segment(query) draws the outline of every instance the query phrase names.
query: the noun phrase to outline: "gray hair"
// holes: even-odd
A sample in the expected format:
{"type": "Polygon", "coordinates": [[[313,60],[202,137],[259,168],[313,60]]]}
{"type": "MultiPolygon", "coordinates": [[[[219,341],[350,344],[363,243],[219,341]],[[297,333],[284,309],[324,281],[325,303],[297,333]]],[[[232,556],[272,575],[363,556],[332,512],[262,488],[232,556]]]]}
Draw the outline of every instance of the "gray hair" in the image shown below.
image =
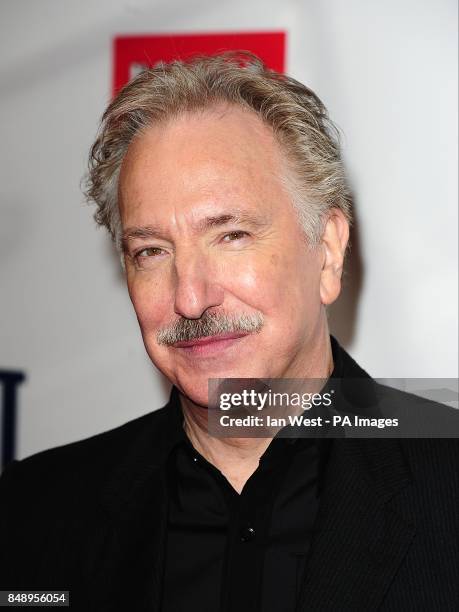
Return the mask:
{"type": "Polygon", "coordinates": [[[341,156],[338,130],[329,118],[325,106],[313,91],[294,79],[269,69],[254,54],[238,51],[207,57],[196,57],[188,61],[177,61],[162,63],[141,73],[123,88],[109,105],[102,118],[99,133],[91,149],[85,191],[88,200],[96,203],[95,221],[108,229],[117,247],[121,250],[121,223],[118,205],[118,179],[123,158],[131,141],[150,126],[177,116],[182,113],[210,108],[222,103],[232,104],[253,111],[272,129],[285,155],[286,165],[281,179],[290,194],[309,245],[319,244],[322,232],[322,221],[331,209],[338,208],[351,221],[351,200],[341,156]]]}
{"type": "Polygon", "coordinates": [[[188,319],[182,317],[170,326],[160,329],[157,333],[157,344],[170,345],[183,341],[189,341],[205,337],[227,333],[237,332],[260,333],[264,323],[264,318],[261,313],[233,315],[222,312],[217,313],[205,311],[199,319],[188,319]]]}

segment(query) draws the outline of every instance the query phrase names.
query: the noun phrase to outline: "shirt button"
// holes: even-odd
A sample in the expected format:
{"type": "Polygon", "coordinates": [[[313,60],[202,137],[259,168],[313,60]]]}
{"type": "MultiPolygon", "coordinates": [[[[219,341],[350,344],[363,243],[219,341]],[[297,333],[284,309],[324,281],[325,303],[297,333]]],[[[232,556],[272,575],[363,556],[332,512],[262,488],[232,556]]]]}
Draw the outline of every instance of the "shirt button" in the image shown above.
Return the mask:
{"type": "Polygon", "coordinates": [[[248,542],[252,540],[255,536],[255,530],[251,527],[248,526],[241,528],[240,533],[241,541],[244,542],[248,542]]]}

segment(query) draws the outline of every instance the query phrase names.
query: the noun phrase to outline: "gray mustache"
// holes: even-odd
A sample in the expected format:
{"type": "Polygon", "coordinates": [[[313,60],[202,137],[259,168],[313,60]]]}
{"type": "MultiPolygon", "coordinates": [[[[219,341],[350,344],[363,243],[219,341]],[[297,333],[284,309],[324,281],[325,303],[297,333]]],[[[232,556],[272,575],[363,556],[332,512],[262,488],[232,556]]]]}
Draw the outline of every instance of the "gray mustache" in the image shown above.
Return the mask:
{"type": "Polygon", "coordinates": [[[172,345],[178,342],[185,342],[209,336],[236,332],[257,333],[261,330],[264,321],[262,313],[253,314],[229,315],[213,313],[208,313],[203,315],[200,319],[190,319],[182,318],[170,327],[157,331],[157,343],[163,345],[172,345]]]}

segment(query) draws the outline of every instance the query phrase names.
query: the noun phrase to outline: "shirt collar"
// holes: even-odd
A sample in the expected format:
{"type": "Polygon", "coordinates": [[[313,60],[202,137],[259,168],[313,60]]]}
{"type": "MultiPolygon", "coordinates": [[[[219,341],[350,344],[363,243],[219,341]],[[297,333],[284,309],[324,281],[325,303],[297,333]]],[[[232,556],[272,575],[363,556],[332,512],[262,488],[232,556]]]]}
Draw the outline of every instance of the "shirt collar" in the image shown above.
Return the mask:
{"type": "Polygon", "coordinates": [[[180,395],[177,387],[173,386],[170,394],[169,401],[166,407],[168,417],[167,421],[167,425],[164,433],[165,437],[165,446],[164,448],[166,456],[169,454],[172,449],[180,443],[188,441],[188,438],[183,427],[184,421],[180,400],[180,395]]]}

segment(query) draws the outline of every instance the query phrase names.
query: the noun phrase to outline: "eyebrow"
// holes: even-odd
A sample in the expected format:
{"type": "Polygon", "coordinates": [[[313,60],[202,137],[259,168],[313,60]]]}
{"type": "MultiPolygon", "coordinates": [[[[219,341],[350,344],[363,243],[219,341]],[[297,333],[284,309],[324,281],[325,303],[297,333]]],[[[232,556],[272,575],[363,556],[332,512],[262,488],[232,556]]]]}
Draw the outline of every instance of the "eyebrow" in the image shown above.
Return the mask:
{"type": "Polygon", "coordinates": [[[268,221],[260,216],[249,213],[245,211],[233,211],[235,212],[226,213],[216,216],[209,216],[205,218],[197,223],[197,229],[198,233],[204,232],[211,228],[218,227],[229,224],[241,224],[243,223],[251,225],[253,227],[262,227],[267,225],[268,221]]]}
{"type": "MultiPolygon", "coordinates": [[[[208,216],[196,223],[194,229],[195,233],[203,233],[213,228],[224,226],[230,224],[247,224],[254,228],[259,229],[265,227],[269,224],[268,220],[257,215],[252,214],[245,211],[233,211],[229,213],[225,213],[215,216],[208,216]]],[[[123,233],[122,238],[123,249],[126,249],[127,245],[130,240],[136,239],[160,238],[165,234],[159,226],[147,225],[147,226],[127,228],[123,233]]]]}

